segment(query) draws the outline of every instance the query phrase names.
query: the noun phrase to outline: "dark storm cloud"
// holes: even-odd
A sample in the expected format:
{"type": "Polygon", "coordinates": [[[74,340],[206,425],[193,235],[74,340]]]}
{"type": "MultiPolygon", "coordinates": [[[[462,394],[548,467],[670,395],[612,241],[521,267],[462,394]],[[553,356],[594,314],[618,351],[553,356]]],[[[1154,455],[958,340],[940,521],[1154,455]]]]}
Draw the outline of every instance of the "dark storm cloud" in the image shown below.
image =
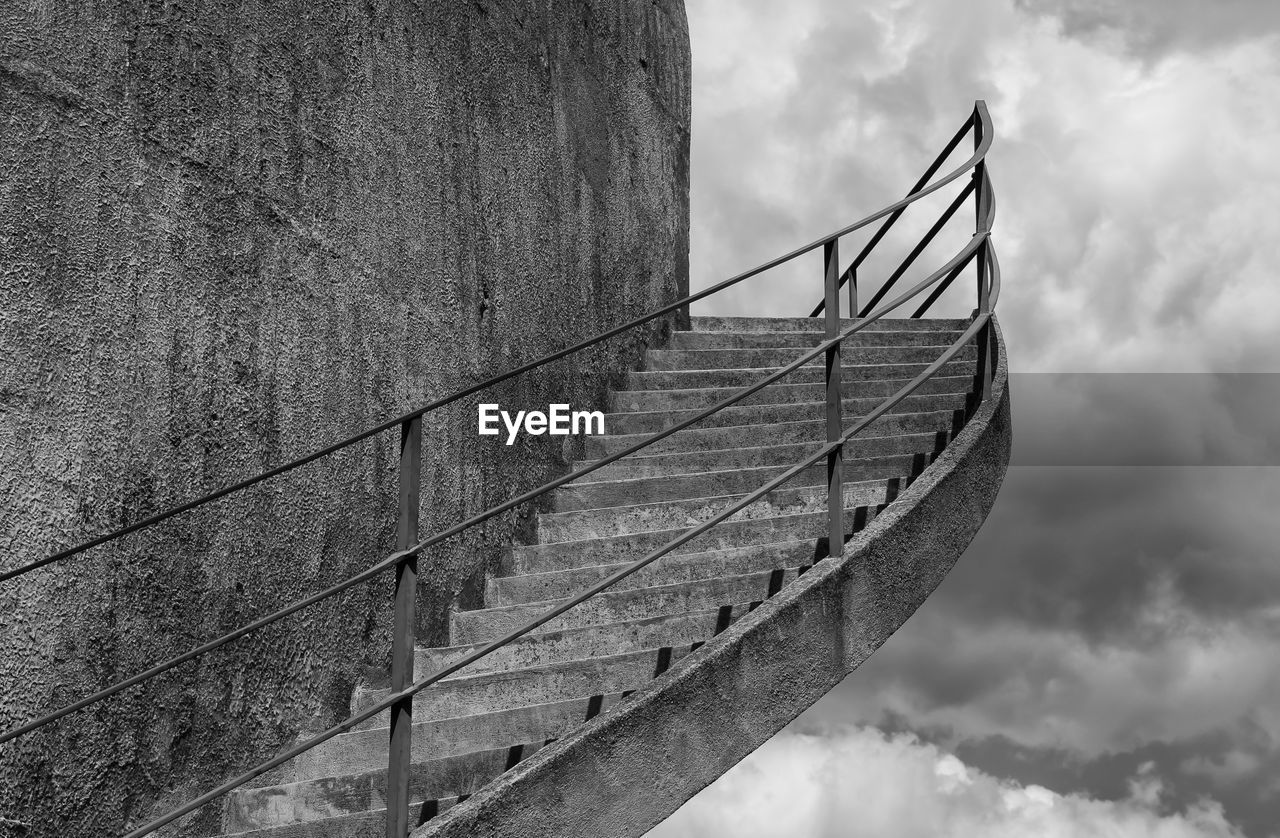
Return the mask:
{"type": "Polygon", "coordinates": [[[1073,632],[1091,643],[1135,647],[1164,642],[1160,628],[1148,625],[1144,609],[1157,597],[1172,597],[1178,608],[1215,622],[1249,622],[1280,601],[1280,515],[1280,470],[1272,468],[1027,468],[1011,468],[991,516],[938,594],[938,606],[966,625],[998,623],[1073,632]]]}
{"type": "Polygon", "coordinates": [[[1016,434],[1012,463],[1016,465],[1280,466],[1280,374],[1222,374],[1133,373],[1101,374],[1060,373],[1014,374],[1010,378],[1016,434]]]}
{"type": "Polygon", "coordinates": [[[1253,38],[1266,31],[1280,31],[1280,6],[1271,0],[1094,0],[1015,0],[1015,6],[1035,14],[1054,16],[1062,21],[1063,33],[1069,37],[1094,38],[1112,32],[1120,36],[1131,51],[1146,59],[1156,59],[1176,50],[1209,49],[1253,38]]]}

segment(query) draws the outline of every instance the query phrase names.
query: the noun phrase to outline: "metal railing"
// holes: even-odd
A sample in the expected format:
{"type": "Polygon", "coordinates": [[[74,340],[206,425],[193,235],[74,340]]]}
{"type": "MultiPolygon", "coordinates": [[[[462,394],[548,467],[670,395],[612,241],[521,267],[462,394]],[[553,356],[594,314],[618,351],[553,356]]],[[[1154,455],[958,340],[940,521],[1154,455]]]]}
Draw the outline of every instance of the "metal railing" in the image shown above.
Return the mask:
{"type": "Polygon", "coordinates": [[[386,710],[390,712],[387,785],[387,836],[403,838],[409,830],[409,779],[412,696],[552,620],[691,541],[823,460],[827,462],[827,540],[829,556],[841,556],[845,539],[842,466],[844,445],[924,384],[971,341],[977,340],[977,363],[970,411],[989,394],[992,368],[991,313],[999,294],[1000,270],[989,240],[996,204],[984,161],[993,136],[985,102],[977,101],[968,119],[904,199],[775,259],[593,337],[456,392],[317,451],[143,520],[0,574],[0,582],[16,578],[163,521],[319,459],[382,432],[400,429],[399,500],[395,552],[363,571],[189,651],[13,729],[0,733],[0,745],[25,735],[390,570],[394,571],[394,620],[390,694],[373,705],[141,827],[128,832],[124,838],[140,838],[188,814],[274,768],[386,710]],[[698,413],[637,442],[423,539],[418,533],[422,415],[623,333],[819,248],[823,247],[823,299],[810,316],[825,312],[825,339],[793,361],[698,413]],[[596,584],[426,678],[413,680],[414,612],[418,556],[428,548],[681,431],[775,383],[821,355],[825,359],[826,441],[806,457],[707,521],[692,528],[596,584]],[[930,289],[930,294],[911,316],[921,317],[971,261],[976,263],[977,305],[967,329],[922,372],[845,431],[842,418],[841,345],[846,339],[930,289]],[[973,177],[925,236],[860,312],[857,308],[857,269],[910,205],[968,173],[973,177]],[[888,303],[876,306],[971,194],[975,195],[975,231],[968,243],[945,264],[888,303]],[[884,222],[845,271],[839,271],[839,239],[884,218],[884,222]],[[974,152],[964,163],[936,181],[928,182],[971,129],[974,135],[974,152]],[[861,319],[840,332],[839,291],[849,285],[849,314],[861,319]]]}

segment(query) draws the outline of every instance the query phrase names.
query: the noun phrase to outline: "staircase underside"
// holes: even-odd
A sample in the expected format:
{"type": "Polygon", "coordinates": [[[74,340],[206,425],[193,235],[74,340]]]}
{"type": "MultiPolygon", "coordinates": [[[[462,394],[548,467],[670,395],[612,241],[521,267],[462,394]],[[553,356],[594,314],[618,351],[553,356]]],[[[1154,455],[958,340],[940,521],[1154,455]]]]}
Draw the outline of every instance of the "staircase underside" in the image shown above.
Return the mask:
{"type": "MultiPolygon", "coordinates": [[[[415,699],[412,797],[424,836],[640,836],[831,689],[903,624],[946,574],[983,523],[1007,469],[1011,432],[1003,341],[999,342],[991,397],[962,422],[975,367],[973,347],[847,446],[845,471],[846,543],[843,557],[825,559],[817,538],[825,532],[825,466],[810,469],[729,521],[565,615],[425,691],[415,699]]],[[[419,678],[509,630],[707,519],[803,457],[824,438],[821,358],[731,409],[555,492],[552,513],[540,515],[537,544],[514,546],[486,588],[485,609],[452,614],[452,647],[418,650],[415,666],[419,678]]],[[[649,351],[646,371],[632,374],[589,454],[602,457],[691,415],[795,358],[821,339],[818,319],[693,318],[694,331],[675,333],[668,348],[649,351]]],[[[383,836],[386,714],[317,748],[226,798],[222,832],[264,838],[383,836]]],[[[889,320],[870,325],[844,353],[845,427],[915,376],[957,337],[965,322],[889,320]]],[[[365,707],[386,693],[364,689],[354,703],[365,707]]]]}

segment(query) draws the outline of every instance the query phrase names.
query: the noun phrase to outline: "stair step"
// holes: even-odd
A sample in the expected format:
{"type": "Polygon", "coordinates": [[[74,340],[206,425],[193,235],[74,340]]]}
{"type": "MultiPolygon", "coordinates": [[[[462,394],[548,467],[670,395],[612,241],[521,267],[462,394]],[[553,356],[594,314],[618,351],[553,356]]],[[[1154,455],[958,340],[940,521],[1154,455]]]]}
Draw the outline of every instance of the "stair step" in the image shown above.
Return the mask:
{"type": "MultiPolygon", "coordinates": [[[[445,679],[425,689],[414,697],[414,718],[423,720],[449,718],[470,713],[490,713],[533,705],[557,703],[603,694],[626,692],[639,687],[654,677],[661,660],[659,648],[623,653],[445,679]]],[[[363,692],[354,710],[359,711],[385,698],[391,692],[385,688],[363,692]]],[[[358,725],[357,729],[388,728],[389,712],[383,711],[358,725]]],[[[672,662],[688,654],[689,647],[672,651],[672,662]]]]}
{"type": "MultiPolygon", "coordinates": [[[[615,584],[611,591],[740,574],[786,566],[802,566],[815,561],[815,539],[756,544],[720,550],[668,555],[615,584]]],[[[540,573],[491,577],[486,582],[485,604],[489,607],[559,599],[570,597],[625,567],[626,562],[604,565],[594,565],[540,573]]]]}
{"type": "MultiPolygon", "coordinates": [[[[545,624],[544,629],[555,630],[600,625],[672,615],[715,608],[728,604],[766,600],[771,585],[784,585],[796,577],[796,567],[780,571],[766,571],[620,591],[605,591],[545,624]]],[[[451,640],[456,645],[479,643],[491,641],[535,618],[554,605],[555,601],[522,604],[451,613],[451,640]]]]}
{"type": "MultiPolygon", "coordinates": [[[[652,477],[664,477],[734,469],[747,469],[765,466],[790,466],[814,451],[821,443],[809,441],[801,443],[664,453],[647,456],[635,454],[605,466],[585,476],[582,481],[596,483],[652,477]]],[[[846,445],[846,464],[856,458],[869,459],[877,457],[940,451],[947,441],[948,431],[887,436],[857,436],[846,445]]],[[[586,485],[580,481],[557,489],[556,504],[560,504],[566,490],[586,485]]],[[[593,461],[574,461],[574,470],[585,467],[593,461]]]]}
{"type": "MultiPolygon", "coordinates": [[[[811,420],[784,422],[761,426],[754,425],[702,428],[696,426],[676,432],[641,449],[633,456],[650,455],[671,452],[687,452],[802,443],[815,444],[825,440],[826,430],[825,419],[815,418],[811,420]]],[[[963,418],[957,419],[958,409],[924,413],[888,413],[881,416],[861,431],[859,436],[890,436],[904,434],[951,432],[963,418]]],[[[618,434],[586,437],[584,441],[584,453],[591,458],[599,458],[623,451],[648,439],[652,434],[618,434]]],[[[860,419],[856,417],[844,417],[846,429],[860,419]]]]}
{"type": "MultiPolygon", "coordinates": [[[[578,482],[562,487],[555,495],[555,512],[541,514],[539,521],[557,520],[552,516],[572,512],[597,511],[642,505],[677,502],[682,505],[695,499],[744,494],[755,490],[793,465],[793,461],[786,464],[753,468],[735,468],[731,466],[716,471],[594,482],[578,482]]],[[[883,480],[890,477],[922,471],[930,461],[931,452],[915,452],[883,457],[846,458],[843,463],[843,478],[846,484],[883,480]]],[[[819,462],[794,476],[777,491],[821,485],[825,487],[827,480],[825,456],[819,462]]],[[[815,452],[819,446],[809,445],[796,460],[815,452]]]]}
{"type": "MultiPolygon", "coordinates": [[[[648,370],[627,373],[627,390],[682,390],[712,388],[742,388],[761,380],[782,366],[778,365],[747,370],[648,370]]],[[[861,381],[909,380],[923,373],[930,363],[852,363],[845,360],[840,369],[841,384],[855,389],[861,381]]],[[[820,366],[809,365],[796,368],[778,380],[778,384],[817,384],[827,380],[827,372],[820,366]]],[[[944,377],[973,376],[974,361],[952,360],[943,364],[937,374],[944,377]]]]}
{"type": "MultiPolygon", "coordinates": [[[[790,331],[823,331],[825,327],[825,316],[810,318],[727,317],[709,316],[695,316],[690,318],[691,330],[703,332],[718,331],[740,333],[790,331]]],[[[880,330],[903,330],[948,331],[963,330],[971,324],[971,319],[884,317],[870,323],[865,327],[865,331],[880,330]]],[[[862,319],[841,318],[839,329],[843,330],[851,327],[862,319]]]]}
{"type": "MultiPolygon", "coordinates": [[[[672,333],[667,349],[686,350],[769,348],[812,348],[828,339],[823,330],[811,331],[789,330],[788,331],[758,332],[681,331],[672,333]]],[[[846,338],[841,344],[842,349],[881,346],[917,346],[950,344],[960,337],[964,330],[901,330],[897,331],[865,329],[846,338]]]]}
{"type": "MultiPolygon", "coordinates": [[[[411,760],[417,763],[503,746],[516,742],[540,741],[563,735],[587,719],[589,698],[581,697],[558,702],[431,720],[418,720],[413,724],[411,760]]],[[[306,780],[370,771],[386,765],[389,728],[385,725],[370,726],[334,737],[251,782],[250,787],[281,785],[306,780]]],[[[353,709],[373,703],[363,699],[369,692],[366,688],[353,703],[353,709]]],[[[420,679],[433,670],[418,664],[414,676],[420,679]]]]}
{"type": "MultiPolygon", "coordinates": [[[[692,428],[705,428],[750,425],[765,425],[825,417],[826,403],[822,401],[769,405],[729,406],[697,422],[692,428]]],[[[696,416],[700,410],[670,410],[614,413],[605,415],[604,425],[608,433],[620,435],[654,433],[696,416]]],[[[890,413],[916,413],[963,408],[966,397],[964,393],[913,395],[903,399],[891,408],[890,413]]],[[[844,398],[841,403],[843,415],[851,419],[864,416],[881,405],[884,398],[844,398]]]]}
{"type": "MultiPolygon", "coordinates": [[[[386,767],[363,772],[251,789],[239,789],[228,794],[223,818],[224,829],[242,831],[310,822],[346,815],[353,815],[386,805],[386,767]]],[[[410,772],[410,800],[417,801],[454,797],[473,793],[522,759],[537,751],[545,743],[535,742],[517,746],[518,751],[508,746],[447,757],[413,765],[410,772]]]]}
{"type": "MultiPolygon", "coordinates": [[[[662,547],[687,531],[687,526],[666,530],[615,535],[558,544],[516,545],[503,557],[509,574],[539,573],[602,564],[635,562],[649,552],[662,547]]],[[[672,551],[672,555],[727,549],[745,544],[779,542],[807,539],[814,540],[825,532],[826,512],[817,512],[722,523],[672,551]]],[[[857,507],[846,510],[846,531],[855,532],[873,519],[877,510],[873,507],[857,507]]]]}
{"type": "MultiPolygon", "coordinates": [[[[695,526],[708,520],[744,498],[768,480],[769,475],[750,481],[749,489],[732,494],[564,512],[539,514],[537,523],[538,541],[548,545],[598,537],[607,534],[623,534],[695,526]]],[[[801,485],[784,485],[768,493],[726,520],[733,521],[774,517],[781,514],[797,514],[826,508],[826,462],[805,471],[793,478],[801,485]]],[[[886,479],[844,483],[845,503],[849,506],[875,505],[885,501],[886,479]]],[[[771,470],[775,476],[782,470],[771,470]]]]}
{"type": "MultiPolygon", "coordinates": [[[[751,369],[687,370],[641,371],[627,373],[626,390],[666,390],[733,387],[738,389],[758,382],[781,367],[780,365],[751,369]]],[[[915,378],[927,368],[928,363],[882,364],[855,364],[846,362],[842,366],[842,385],[856,387],[860,381],[907,380],[915,378]]],[[[786,374],[778,383],[800,384],[825,382],[825,369],[820,366],[809,365],[800,367],[786,374]]],[[[939,369],[938,375],[946,377],[973,376],[975,368],[974,361],[952,359],[939,369]]]]}
{"type": "MultiPolygon", "coordinates": [[[[602,624],[594,624],[546,632],[534,632],[517,639],[464,668],[458,674],[499,671],[663,647],[672,647],[707,641],[750,610],[750,603],[730,603],[711,608],[602,624]]],[[[436,672],[484,646],[485,641],[440,648],[417,649],[415,660],[415,672],[419,678],[436,672]]],[[[541,603],[542,608],[549,607],[549,603],[541,603]]]]}
{"type": "MultiPolygon", "coordinates": [[[[611,413],[704,409],[719,403],[740,391],[742,387],[702,387],[685,389],[618,391],[610,394],[611,413]]],[[[771,384],[736,403],[742,406],[760,404],[787,404],[825,401],[825,381],[798,384],[788,383],[790,376],[777,383],[771,384]]],[[[844,392],[844,396],[853,398],[882,399],[892,395],[909,383],[910,379],[861,380],[851,383],[844,392]]],[[[969,393],[973,387],[972,374],[928,378],[913,395],[927,395],[949,393],[969,393]]]]}
{"type": "MultiPolygon", "coordinates": [[[[316,821],[291,823],[280,826],[223,834],[216,838],[385,838],[385,807],[374,810],[331,817],[316,821]]],[[[414,801],[415,808],[421,801],[414,801]]]]}
{"type": "MultiPolygon", "coordinates": [[[[806,354],[803,349],[757,349],[669,350],[646,350],[646,365],[648,370],[709,370],[781,367],[794,361],[806,354]]],[[[934,362],[949,348],[949,344],[916,346],[852,347],[842,351],[842,365],[894,364],[915,363],[929,364],[934,362]]],[[[976,360],[976,346],[971,343],[959,351],[955,358],[962,360],[976,360]]],[[[822,367],[826,360],[820,355],[806,362],[806,366],[822,367]]]]}

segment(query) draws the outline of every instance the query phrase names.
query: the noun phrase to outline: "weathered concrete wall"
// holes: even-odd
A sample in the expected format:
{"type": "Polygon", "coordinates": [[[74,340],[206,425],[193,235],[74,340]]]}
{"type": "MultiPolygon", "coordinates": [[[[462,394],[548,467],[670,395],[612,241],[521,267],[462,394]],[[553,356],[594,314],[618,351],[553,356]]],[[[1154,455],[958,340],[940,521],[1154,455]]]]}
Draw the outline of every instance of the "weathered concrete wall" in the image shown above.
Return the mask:
{"type": "Polygon", "coordinates": [[[413,838],[638,838],[765,741],[864,662],[921,606],[962,554],[991,510],[1007,469],[1012,439],[1007,361],[997,325],[998,353],[992,393],[948,447],[888,508],[848,542],[840,559],[826,559],[614,708],[523,761],[472,797],[412,832],[413,838]]]}
{"type": "MultiPolygon", "coordinates": [[[[15,566],[216,488],[672,300],[687,289],[689,44],[681,0],[430,3],[325,0],[68,3],[0,5],[0,569],[15,566]]],[[[7,729],[357,571],[385,555],[392,542],[397,435],[395,431],[206,509],[0,587],[0,728],[7,729]]],[[[28,835],[109,835],[167,809],[276,748],[300,728],[342,718],[354,682],[387,661],[390,580],[387,576],[0,750],[0,817],[31,824],[28,835]]],[[[541,482],[564,467],[563,438],[527,437],[512,447],[476,435],[474,398],[425,421],[423,531],[432,531],[541,482]]],[[[439,642],[447,601],[474,595],[486,565],[529,516],[504,516],[421,561],[420,634],[439,642]]],[[[609,376],[634,364],[644,333],[573,358],[485,398],[519,409],[561,400],[582,408],[601,405],[609,376]]]]}

